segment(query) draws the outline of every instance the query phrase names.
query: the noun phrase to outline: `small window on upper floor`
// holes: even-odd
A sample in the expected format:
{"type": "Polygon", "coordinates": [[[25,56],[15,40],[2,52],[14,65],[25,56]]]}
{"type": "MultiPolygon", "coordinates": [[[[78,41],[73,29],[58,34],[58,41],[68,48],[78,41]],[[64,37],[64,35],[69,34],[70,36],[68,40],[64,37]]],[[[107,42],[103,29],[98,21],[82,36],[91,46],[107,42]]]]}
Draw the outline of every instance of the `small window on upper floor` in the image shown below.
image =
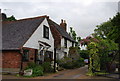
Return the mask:
{"type": "Polygon", "coordinates": [[[74,47],[74,42],[72,42],[72,47],[74,47]]]}
{"type": "Polygon", "coordinates": [[[43,25],[43,37],[49,39],[49,28],[47,26],[43,25]]]}
{"type": "Polygon", "coordinates": [[[64,45],[66,49],[67,47],[67,39],[64,39],[64,45]]]}

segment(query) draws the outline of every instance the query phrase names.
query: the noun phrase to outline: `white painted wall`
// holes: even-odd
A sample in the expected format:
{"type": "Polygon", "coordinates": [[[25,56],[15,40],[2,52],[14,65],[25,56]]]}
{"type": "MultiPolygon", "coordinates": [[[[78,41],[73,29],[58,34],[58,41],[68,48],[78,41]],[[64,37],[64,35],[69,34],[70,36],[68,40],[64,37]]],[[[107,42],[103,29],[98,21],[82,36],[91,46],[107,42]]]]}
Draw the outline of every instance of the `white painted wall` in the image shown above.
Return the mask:
{"type": "MultiPolygon", "coordinates": [[[[72,42],[68,40],[67,41],[67,48],[63,49],[65,50],[63,51],[68,53],[69,51],[69,46],[70,48],[72,46],[72,42]]],[[[61,41],[61,47],[65,47],[64,44],[64,38],[62,38],[61,41]]]]}
{"type": "Polygon", "coordinates": [[[56,50],[57,59],[62,59],[64,56],[64,51],[60,50],[56,50]]]}
{"type": "MultiPolygon", "coordinates": [[[[64,43],[64,38],[62,38],[61,41],[61,50],[57,50],[58,56],[57,58],[60,59],[64,57],[64,52],[67,52],[67,56],[69,51],[69,47],[73,46],[72,45],[72,42],[68,40],[67,41],[67,48],[65,48],[64,43]]],[[[74,45],[75,45],[75,44],[74,43],[74,45]]]]}
{"type": "MultiPolygon", "coordinates": [[[[32,48],[37,49],[39,49],[39,45],[38,41],[42,41],[47,43],[52,46],[47,50],[54,52],[54,41],[50,28],[46,18],[43,20],[43,21],[32,35],[28,40],[23,46],[24,47],[32,48]],[[47,25],[45,26],[49,27],[49,39],[43,38],[43,25],[47,25]]],[[[54,55],[53,56],[54,58],[54,55]]]]}

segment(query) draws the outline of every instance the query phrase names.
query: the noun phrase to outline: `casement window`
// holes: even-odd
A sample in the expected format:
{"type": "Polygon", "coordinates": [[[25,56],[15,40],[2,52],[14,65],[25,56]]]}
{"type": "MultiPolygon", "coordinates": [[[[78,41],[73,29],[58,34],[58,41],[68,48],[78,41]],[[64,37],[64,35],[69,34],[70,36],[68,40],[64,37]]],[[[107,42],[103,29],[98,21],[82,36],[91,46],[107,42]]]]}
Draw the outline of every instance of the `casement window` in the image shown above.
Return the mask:
{"type": "Polygon", "coordinates": [[[64,57],[67,57],[67,52],[64,52],[64,57]]]}
{"type": "Polygon", "coordinates": [[[72,47],[74,47],[74,42],[72,42],[72,47]]]}
{"type": "Polygon", "coordinates": [[[67,47],[67,39],[64,39],[64,45],[66,49],[67,47]]]}
{"type": "Polygon", "coordinates": [[[24,62],[27,61],[29,61],[29,50],[23,50],[23,54],[22,58],[24,62]]]}
{"type": "Polygon", "coordinates": [[[44,25],[43,28],[43,37],[49,39],[49,28],[48,27],[44,25]]]}

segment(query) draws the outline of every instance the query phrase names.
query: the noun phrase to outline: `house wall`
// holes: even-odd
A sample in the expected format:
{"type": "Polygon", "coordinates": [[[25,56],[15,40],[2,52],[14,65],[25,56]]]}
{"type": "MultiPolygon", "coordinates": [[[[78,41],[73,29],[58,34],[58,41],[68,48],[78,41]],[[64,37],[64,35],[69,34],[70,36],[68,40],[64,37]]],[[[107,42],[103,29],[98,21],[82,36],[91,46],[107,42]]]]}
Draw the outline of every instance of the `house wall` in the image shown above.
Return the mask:
{"type": "MultiPolygon", "coordinates": [[[[5,71],[9,72],[7,71],[12,72],[19,72],[21,67],[21,64],[22,60],[21,62],[22,58],[21,53],[18,51],[3,51],[2,54],[2,65],[3,73],[5,71]]],[[[35,50],[34,49],[26,48],[24,48],[29,50],[29,61],[25,62],[23,62],[22,66],[23,70],[27,65],[29,62],[34,62],[35,60],[35,50]]]]}
{"type": "Polygon", "coordinates": [[[64,57],[66,51],[68,57],[69,50],[69,46],[70,48],[72,46],[72,42],[68,40],[67,41],[67,48],[65,48],[64,43],[64,38],[62,38],[61,41],[61,50],[57,50],[57,59],[60,59],[64,57]]]}
{"type": "MultiPolygon", "coordinates": [[[[52,46],[47,50],[53,52],[54,54],[54,41],[53,37],[51,33],[51,31],[46,18],[43,20],[43,21],[32,35],[28,40],[23,46],[24,47],[32,48],[37,49],[39,49],[39,45],[38,41],[42,41],[47,43],[52,46]],[[44,38],[43,35],[43,25],[47,25],[45,26],[49,27],[49,39],[44,38]]],[[[54,55],[53,56],[54,58],[54,55]]]]}
{"type": "Polygon", "coordinates": [[[64,51],[60,50],[56,50],[56,53],[57,57],[56,55],[57,59],[62,59],[64,56],[64,51]]]}
{"type": "Polygon", "coordinates": [[[3,51],[2,54],[2,70],[5,71],[11,71],[12,73],[13,69],[15,72],[15,70],[19,71],[21,66],[21,53],[20,55],[19,51],[3,51]],[[11,70],[11,68],[12,68],[12,69],[11,70]]]}
{"type": "Polygon", "coordinates": [[[23,66],[22,64],[23,68],[23,69],[29,64],[27,63],[34,62],[35,62],[35,49],[29,48],[22,48],[25,49],[29,50],[29,61],[23,62],[23,66]]]}
{"type": "MultiPolygon", "coordinates": [[[[64,52],[67,52],[67,55],[69,51],[69,47],[73,46],[72,45],[72,42],[68,40],[67,41],[67,48],[64,49],[64,52]]],[[[62,38],[61,41],[61,47],[65,47],[64,44],[64,38],[62,38]]]]}

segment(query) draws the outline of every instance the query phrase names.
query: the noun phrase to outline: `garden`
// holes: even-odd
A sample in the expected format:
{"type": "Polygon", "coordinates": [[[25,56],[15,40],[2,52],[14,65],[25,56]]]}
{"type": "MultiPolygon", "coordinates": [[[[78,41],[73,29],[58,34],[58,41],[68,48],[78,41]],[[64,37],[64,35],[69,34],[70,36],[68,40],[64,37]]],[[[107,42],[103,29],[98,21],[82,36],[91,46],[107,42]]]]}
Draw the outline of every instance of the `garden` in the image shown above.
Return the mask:
{"type": "Polygon", "coordinates": [[[92,35],[85,38],[80,41],[81,46],[86,46],[86,50],[82,50],[81,56],[85,58],[88,58],[89,57],[88,74],[86,75],[92,76],[100,74],[115,73],[117,67],[118,69],[117,73],[119,70],[120,72],[119,68],[120,70],[119,61],[119,55],[120,51],[119,53],[120,43],[120,32],[119,34],[120,26],[120,22],[119,24],[120,18],[120,13],[117,13],[114,17],[109,19],[108,21],[101,24],[95,27],[98,27],[95,29],[93,34],[92,35]]]}

